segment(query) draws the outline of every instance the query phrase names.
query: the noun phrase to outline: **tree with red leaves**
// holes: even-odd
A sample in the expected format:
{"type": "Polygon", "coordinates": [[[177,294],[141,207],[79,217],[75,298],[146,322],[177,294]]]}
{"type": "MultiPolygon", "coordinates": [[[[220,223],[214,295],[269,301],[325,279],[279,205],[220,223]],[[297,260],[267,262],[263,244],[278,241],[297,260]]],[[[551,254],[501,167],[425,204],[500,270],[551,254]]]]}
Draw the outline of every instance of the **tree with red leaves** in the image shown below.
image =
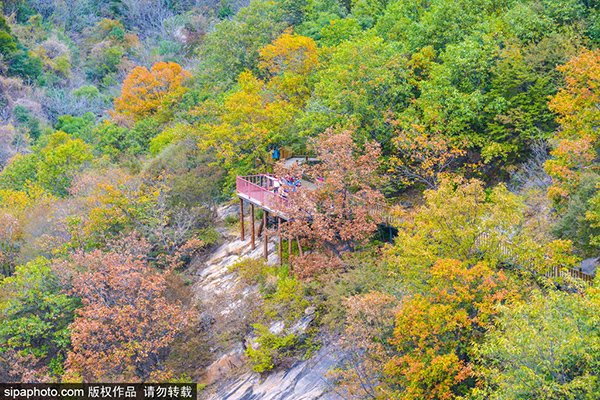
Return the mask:
{"type": "Polygon", "coordinates": [[[299,177],[304,176],[315,184],[304,185],[288,195],[287,202],[281,204],[279,212],[288,219],[282,226],[290,237],[300,237],[330,251],[332,260],[340,260],[345,252],[352,252],[376,229],[384,196],[377,190],[382,178],[377,172],[380,158],[380,147],[376,142],[365,143],[363,152],[359,153],[357,144],[353,141],[351,131],[335,133],[330,128],[311,142],[312,150],[316,152],[319,162],[315,165],[296,165],[288,169],[282,164],[275,167],[279,176],[292,175],[299,177]]]}
{"type": "Polygon", "coordinates": [[[105,382],[163,380],[172,378],[173,374],[163,364],[172,343],[193,320],[194,314],[180,303],[167,300],[167,277],[171,270],[157,271],[148,262],[146,257],[150,249],[148,242],[130,237],[117,242],[108,252],[96,250],[87,253],[79,252],[72,254],[69,260],[55,265],[55,270],[66,279],[68,290],[81,298],[83,305],[71,327],[72,351],[67,355],[65,381],[101,381],[105,382]]]}

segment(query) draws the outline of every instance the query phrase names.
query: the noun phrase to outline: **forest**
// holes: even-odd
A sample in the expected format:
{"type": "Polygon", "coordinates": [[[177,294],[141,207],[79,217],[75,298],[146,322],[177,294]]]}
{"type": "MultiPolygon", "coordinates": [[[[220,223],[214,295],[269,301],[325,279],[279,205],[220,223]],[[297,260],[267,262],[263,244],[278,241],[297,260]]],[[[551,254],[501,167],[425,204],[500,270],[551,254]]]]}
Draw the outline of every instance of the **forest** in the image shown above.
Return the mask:
{"type": "Polygon", "coordinates": [[[262,378],[309,358],[334,339],[343,360],[328,372],[329,393],[343,399],[411,400],[600,399],[600,284],[593,279],[600,252],[600,0],[2,0],[0,18],[0,382],[197,382],[201,397],[215,389],[205,379],[209,366],[239,342],[244,346],[242,371],[252,371],[262,378]],[[195,291],[209,255],[239,235],[239,211],[223,216],[222,209],[237,210],[236,177],[268,173],[301,177],[317,185],[288,193],[279,226],[259,209],[245,216],[258,224],[265,217],[263,237],[280,235],[281,263],[241,256],[226,270],[237,278],[237,311],[218,312],[195,291]],[[275,161],[273,151],[311,156],[319,162],[291,166],[275,161]],[[304,332],[293,328],[309,311],[313,317],[304,332]]]}

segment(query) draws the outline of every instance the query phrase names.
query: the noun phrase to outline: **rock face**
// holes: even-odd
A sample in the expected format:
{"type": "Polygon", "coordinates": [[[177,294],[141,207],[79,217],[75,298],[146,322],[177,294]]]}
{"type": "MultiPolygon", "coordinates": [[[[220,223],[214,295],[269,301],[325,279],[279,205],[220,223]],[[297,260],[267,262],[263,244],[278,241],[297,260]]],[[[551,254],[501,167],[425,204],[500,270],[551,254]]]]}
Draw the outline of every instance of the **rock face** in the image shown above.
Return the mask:
{"type": "Polygon", "coordinates": [[[336,366],[341,360],[342,356],[338,353],[336,345],[330,345],[319,350],[317,354],[310,359],[296,363],[290,370],[274,372],[261,381],[260,375],[256,373],[246,373],[240,376],[232,378],[224,383],[212,393],[207,393],[203,398],[207,400],[328,400],[340,399],[335,393],[326,391],[331,386],[326,376],[327,371],[336,366]]]}
{"type": "MultiPolygon", "coordinates": [[[[329,370],[337,365],[342,359],[335,343],[325,345],[312,357],[308,360],[298,362],[288,370],[274,372],[267,376],[262,376],[249,370],[244,352],[246,341],[252,338],[244,338],[232,348],[225,349],[217,359],[207,369],[200,383],[209,384],[208,389],[200,394],[200,398],[214,400],[309,400],[316,399],[331,400],[339,397],[326,392],[329,385],[326,375],[329,370]]],[[[194,287],[195,298],[207,307],[210,317],[223,321],[241,316],[244,312],[243,305],[257,295],[257,288],[245,286],[229,267],[242,258],[256,258],[263,257],[263,243],[257,240],[256,249],[252,251],[248,238],[243,243],[234,229],[220,228],[225,243],[216,248],[197,271],[198,280],[194,287]]],[[[316,308],[309,307],[302,318],[290,328],[290,333],[299,334],[305,331],[315,317],[316,308]]],[[[223,219],[229,215],[236,215],[239,211],[237,205],[218,209],[219,218],[223,219]]],[[[276,263],[275,238],[270,238],[268,263],[276,263]]],[[[270,328],[275,331],[279,328],[276,321],[270,328]]]]}

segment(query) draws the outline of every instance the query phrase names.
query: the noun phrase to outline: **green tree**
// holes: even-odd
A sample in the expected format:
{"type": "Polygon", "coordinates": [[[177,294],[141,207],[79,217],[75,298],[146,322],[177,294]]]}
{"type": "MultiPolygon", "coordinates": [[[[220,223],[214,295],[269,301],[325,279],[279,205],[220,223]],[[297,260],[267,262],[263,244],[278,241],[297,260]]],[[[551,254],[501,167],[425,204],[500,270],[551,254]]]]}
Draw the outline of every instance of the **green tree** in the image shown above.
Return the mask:
{"type": "Polygon", "coordinates": [[[300,124],[312,134],[324,131],[327,127],[338,124],[344,127],[355,129],[357,135],[363,139],[376,140],[383,145],[384,151],[389,148],[392,128],[386,121],[386,112],[402,110],[407,104],[410,88],[407,82],[407,67],[404,59],[380,38],[366,33],[363,37],[347,42],[342,43],[333,49],[333,53],[327,67],[317,74],[314,92],[300,124]]]}
{"type": "Polygon", "coordinates": [[[202,64],[201,72],[198,77],[201,83],[214,88],[218,91],[223,91],[229,89],[243,71],[248,70],[254,73],[258,73],[259,49],[270,43],[283,32],[288,25],[284,20],[283,10],[274,2],[266,2],[254,1],[247,7],[239,11],[233,19],[223,21],[215,26],[215,30],[206,36],[204,45],[200,51],[200,57],[202,64]]]}
{"type": "Polygon", "coordinates": [[[66,133],[75,138],[78,138],[87,143],[92,143],[93,139],[92,130],[96,123],[96,117],[91,111],[80,117],[74,117],[70,115],[65,115],[58,117],[57,122],[55,125],[55,129],[66,133]]]}
{"type": "Polygon", "coordinates": [[[0,174],[0,181],[4,187],[16,190],[24,190],[28,185],[28,181],[38,184],[49,193],[62,197],[68,196],[72,180],[81,169],[84,163],[92,159],[91,148],[80,139],[74,139],[64,132],[58,131],[43,137],[38,145],[31,154],[21,155],[16,156],[5,168],[0,174]]]}
{"type": "Polygon", "coordinates": [[[497,328],[487,333],[484,343],[476,348],[476,353],[486,367],[482,372],[487,384],[484,389],[477,391],[481,399],[487,391],[486,399],[559,399],[594,398],[600,394],[600,387],[597,377],[600,366],[600,337],[596,321],[599,302],[598,289],[594,287],[587,290],[585,294],[574,294],[557,291],[535,292],[530,300],[500,307],[501,315],[496,322],[497,328]]]}
{"type": "Polygon", "coordinates": [[[37,165],[37,174],[36,178],[40,185],[53,194],[63,197],[68,196],[71,184],[74,177],[81,169],[84,163],[92,159],[91,148],[80,139],[73,139],[63,132],[58,131],[47,137],[49,142],[36,154],[39,158],[37,165]]]}
{"type": "Polygon", "coordinates": [[[4,360],[9,362],[0,373],[0,378],[4,381],[21,381],[35,379],[31,376],[22,376],[29,371],[40,378],[45,375],[58,380],[62,374],[64,361],[71,343],[69,326],[75,318],[75,311],[80,305],[78,301],[62,292],[57,276],[53,272],[48,260],[41,258],[17,267],[14,275],[0,282],[0,366],[4,360]],[[18,357],[13,357],[12,363],[8,359],[12,351],[19,352],[23,368],[18,372],[18,357]]]}

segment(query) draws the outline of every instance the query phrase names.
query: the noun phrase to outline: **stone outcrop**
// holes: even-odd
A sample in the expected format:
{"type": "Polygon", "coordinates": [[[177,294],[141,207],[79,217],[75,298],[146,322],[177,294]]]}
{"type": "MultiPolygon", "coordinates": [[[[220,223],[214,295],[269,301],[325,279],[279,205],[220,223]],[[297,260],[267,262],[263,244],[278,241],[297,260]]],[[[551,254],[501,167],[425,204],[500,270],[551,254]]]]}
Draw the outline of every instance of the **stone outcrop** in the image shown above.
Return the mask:
{"type": "MultiPolygon", "coordinates": [[[[326,344],[310,359],[297,362],[288,370],[273,372],[266,376],[250,371],[244,351],[247,343],[252,343],[253,337],[245,337],[231,348],[225,349],[207,369],[200,382],[208,385],[207,389],[201,393],[201,398],[215,400],[305,400],[320,399],[327,400],[337,398],[327,391],[329,384],[326,375],[328,370],[336,366],[341,360],[337,345],[333,343],[326,344]]],[[[263,244],[257,241],[255,250],[251,250],[249,240],[242,242],[235,229],[219,228],[225,242],[214,249],[208,257],[202,261],[197,273],[198,280],[194,286],[195,298],[203,305],[209,304],[208,311],[213,318],[224,320],[243,313],[244,304],[252,301],[252,296],[257,296],[258,288],[244,285],[239,279],[236,273],[230,270],[231,265],[243,258],[258,258],[263,256],[263,244]]],[[[315,307],[308,307],[304,314],[288,331],[297,335],[302,334],[310,325],[317,313],[315,307]]],[[[230,215],[237,215],[239,208],[232,206],[218,209],[218,213],[221,220],[230,215]]],[[[269,247],[269,263],[278,262],[273,237],[269,247]]],[[[269,328],[274,332],[283,329],[283,324],[276,321],[269,328]]]]}
{"type": "Polygon", "coordinates": [[[279,371],[271,373],[263,379],[258,373],[247,372],[239,376],[227,380],[212,392],[206,392],[204,399],[209,400],[328,400],[339,399],[334,392],[330,391],[331,387],[326,375],[328,371],[338,365],[342,358],[338,352],[336,345],[330,345],[322,348],[312,357],[308,360],[299,362],[287,371],[279,371]]]}

